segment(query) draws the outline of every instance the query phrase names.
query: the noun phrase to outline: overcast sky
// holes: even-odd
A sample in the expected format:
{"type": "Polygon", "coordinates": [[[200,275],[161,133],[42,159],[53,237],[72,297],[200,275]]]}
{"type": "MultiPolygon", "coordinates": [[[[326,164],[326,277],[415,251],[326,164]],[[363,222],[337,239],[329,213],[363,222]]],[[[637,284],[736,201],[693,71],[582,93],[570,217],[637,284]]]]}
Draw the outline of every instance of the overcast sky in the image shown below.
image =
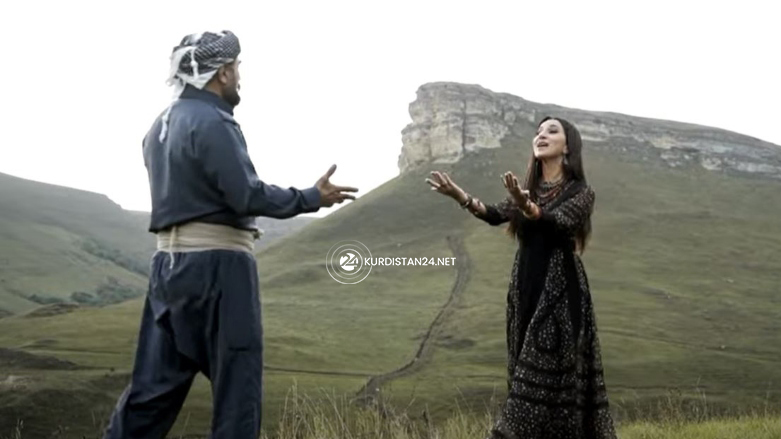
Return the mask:
{"type": "Polygon", "coordinates": [[[587,109],[690,122],[729,129],[781,145],[781,85],[779,10],[769,1],[712,2],[478,1],[319,1],[297,2],[166,1],[16,2],[3,6],[0,21],[3,61],[2,145],[0,149],[0,172],[40,181],[103,193],[128,210],[150,210],[149,189],[140,143],[153,120],[170,101],[171,91],[165,84],[171,48],[187,33],[226,29],[237,33],[242,46],[242,101],[235,114],[245,133],[251,156],[262,181],[283,186],[309,187],[333,162],[339,166],[333,182],[358,186],[363,194],[398,174],[397,161],[401,146],[401,131],[410,120],[407,108],[420,84],[438,81],[472,83],[534,101],[587,109]]]}

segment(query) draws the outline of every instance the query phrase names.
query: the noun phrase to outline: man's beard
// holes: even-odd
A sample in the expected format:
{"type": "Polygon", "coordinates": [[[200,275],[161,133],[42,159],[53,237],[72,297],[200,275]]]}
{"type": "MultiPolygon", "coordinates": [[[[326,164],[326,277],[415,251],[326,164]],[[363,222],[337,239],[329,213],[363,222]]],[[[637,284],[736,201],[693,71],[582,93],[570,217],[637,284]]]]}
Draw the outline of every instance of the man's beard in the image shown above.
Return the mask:
{"type": "Polygon", "coordinates": [[[225,90],[223,94],[223,98],[232,106],[237,106],[240,102],[241,99],[238,92],[239,86],[237,85],[234,87],[230,87],[225,90]]]}

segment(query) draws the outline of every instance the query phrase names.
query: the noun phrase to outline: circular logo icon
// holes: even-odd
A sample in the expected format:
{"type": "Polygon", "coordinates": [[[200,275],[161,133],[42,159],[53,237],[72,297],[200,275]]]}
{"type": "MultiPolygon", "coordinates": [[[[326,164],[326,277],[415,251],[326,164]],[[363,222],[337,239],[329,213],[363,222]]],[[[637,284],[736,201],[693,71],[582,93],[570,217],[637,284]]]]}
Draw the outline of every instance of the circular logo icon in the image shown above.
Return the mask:
{"type": "Polygon", "coordinates": [[[343,284],[355,284],[360,282],[366,278],[370,272],[372,267],[364,263],[366,258],[371,258],[371,254],[369,250],[365,245],[358,241],[340,241],[332,246],[327,255],[326,260],[326,265],[329,275],[335,280],[343,284]]]}

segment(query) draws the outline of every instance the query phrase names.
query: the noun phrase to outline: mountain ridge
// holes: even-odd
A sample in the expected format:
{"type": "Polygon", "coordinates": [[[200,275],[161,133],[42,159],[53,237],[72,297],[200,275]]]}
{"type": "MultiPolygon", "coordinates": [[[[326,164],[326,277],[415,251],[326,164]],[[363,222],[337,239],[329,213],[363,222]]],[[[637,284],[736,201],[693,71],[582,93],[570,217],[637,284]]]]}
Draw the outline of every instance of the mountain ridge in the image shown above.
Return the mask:
{"type": "Polygon", "coordinates": [[[402,131],[402,150],[398,160],[400,172],[429,163],[450,163],[460,160],[465,154],[478,149],[494,148],[507,144],[514,144],[537,129],[535,125],[544,115],[556,115],[568,119],[578,127],[588,148],[609,150],[623,155],[631,155],[674,167],[697,165],[709,170],[781,179],[781,146],[757,138],[721,128],[662,119],[628,115],[616,112],[587,110],[534,102],[506,93],[497,93],[476,84],[465,84],[446,82],[433,82],[422,85],[418,90],[416,100],[409,104],[409,111],[412,121],[402,131]],[[605,145],[609,138],[613,142],[622,137],[622,145],[605,145]]]}

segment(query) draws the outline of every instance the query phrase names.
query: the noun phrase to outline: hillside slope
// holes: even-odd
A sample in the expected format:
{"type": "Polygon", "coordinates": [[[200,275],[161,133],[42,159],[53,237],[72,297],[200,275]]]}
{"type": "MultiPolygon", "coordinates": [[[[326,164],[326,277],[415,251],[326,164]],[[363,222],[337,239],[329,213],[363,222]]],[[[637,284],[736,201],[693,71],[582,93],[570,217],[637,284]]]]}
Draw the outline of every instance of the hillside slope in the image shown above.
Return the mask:
{"type": "MultiPolygon", "coordinates": [[[[105,195],[32,181],[0,173],[0,317],[31,311],[39,306],[67,302],[88,305],[105,305],[140,296],[146,291],[146,276],[150,257],[156,246],[154,236],[148,232],[149,212],[125,211],[105,195]]],[[[299,229],[315,219],[310,217],[301,217],[285,221],[259,217],[258,224],[265,232],[263,238],[257,242],[258,250],[299,229]]]]}

